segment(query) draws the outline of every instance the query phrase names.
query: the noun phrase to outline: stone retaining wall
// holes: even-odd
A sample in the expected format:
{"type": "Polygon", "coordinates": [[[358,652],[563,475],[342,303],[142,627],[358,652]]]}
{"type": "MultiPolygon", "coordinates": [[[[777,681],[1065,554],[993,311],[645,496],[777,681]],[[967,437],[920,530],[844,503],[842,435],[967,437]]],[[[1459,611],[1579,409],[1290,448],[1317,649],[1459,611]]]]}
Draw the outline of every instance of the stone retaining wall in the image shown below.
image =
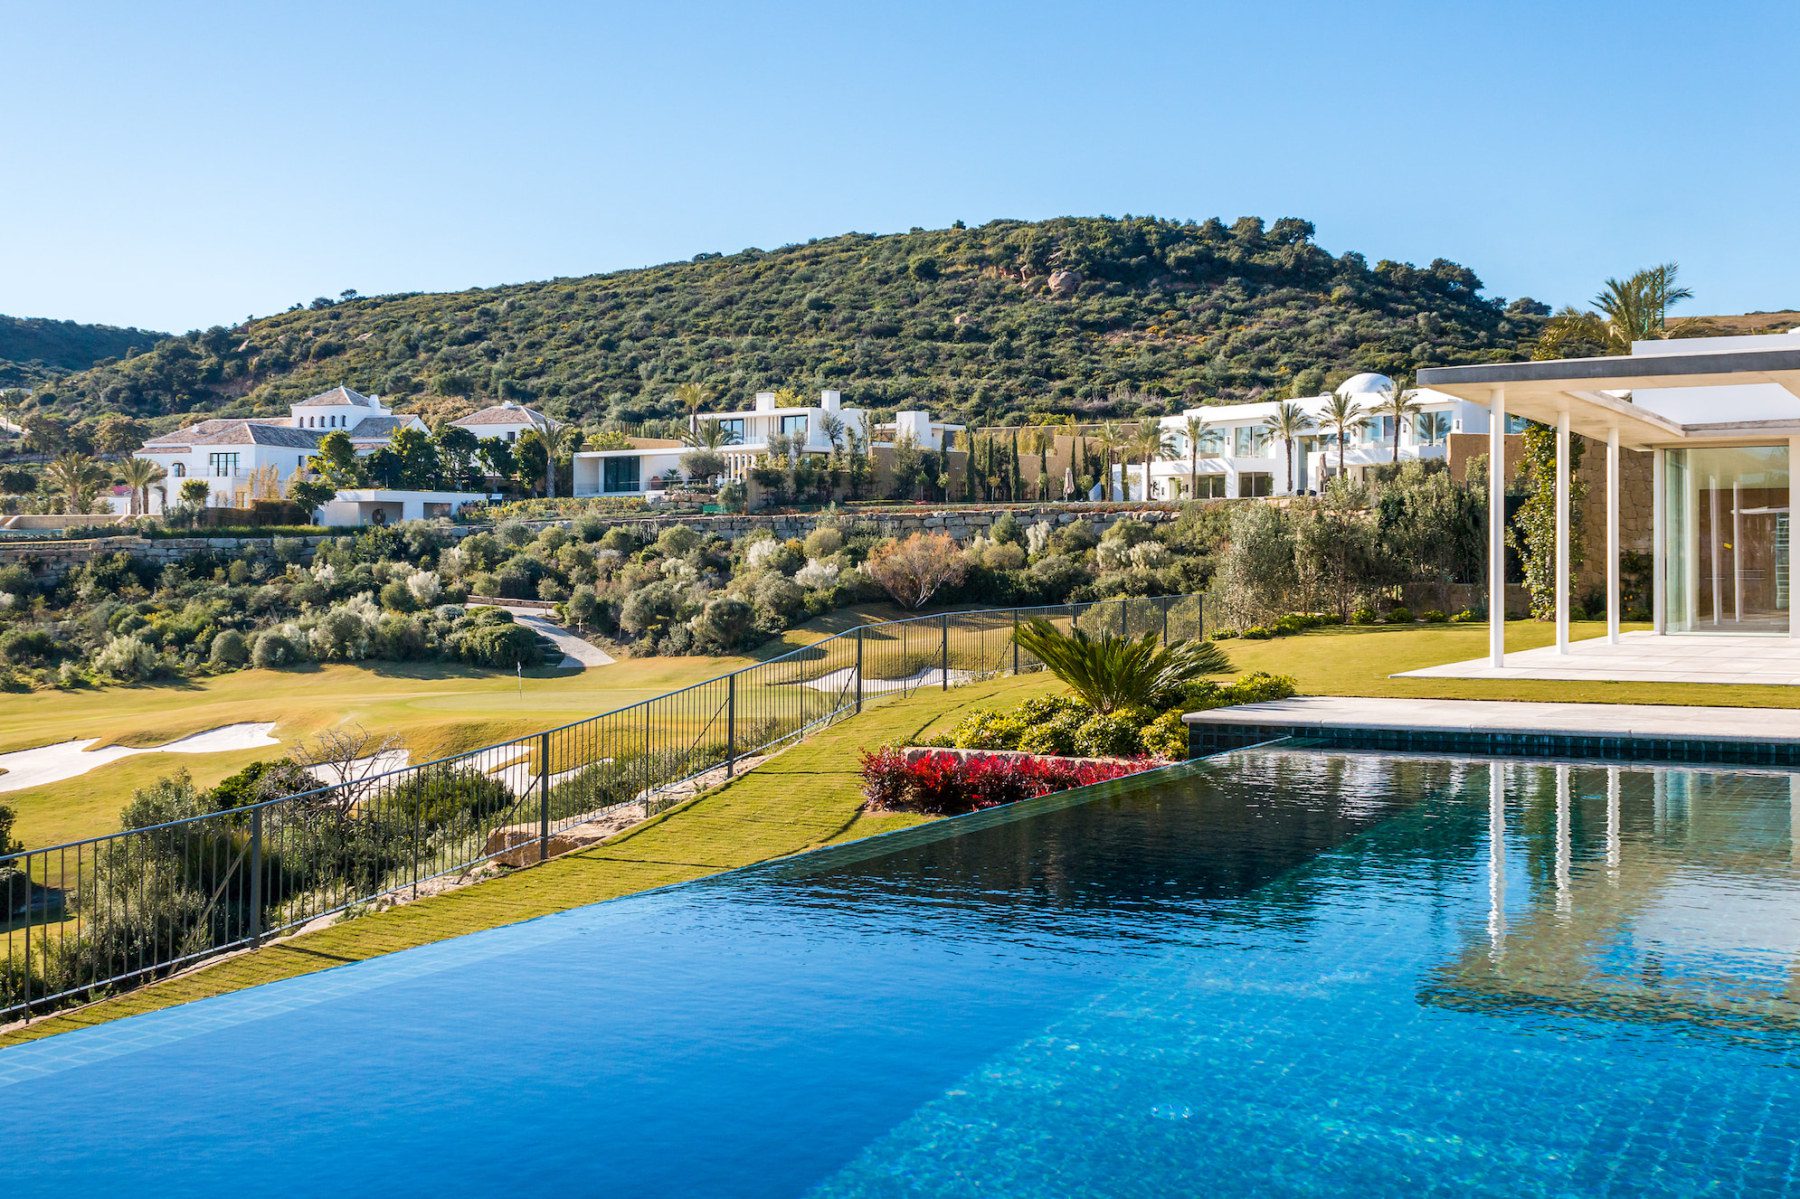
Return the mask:
{"type": "MultiPolygon", "coordinates": [[[[677,524],[732,540],[764,529],[780,539],[803,538],[819,525],[851,523],[872,526],[885,535],[903,537],[915,532],[946,532],[962,542],[987,531],[1005,512],[1011,512],[1024,526],[1046,520],[1058,527],[1084,521],[1097,532],[1120,520],[1131,519],[1160,523],[1175,520],[1182,508],[1176,503],[1132,504],[1076,503],[1068,504],[920,507],[897,507],[893,509],[854,509],[835,512],[648,516],[607,519],[606,524],[642,528],[655,533],[677,524]]],[[[568,527],[579,517],[527,522],[568,527]]]]}

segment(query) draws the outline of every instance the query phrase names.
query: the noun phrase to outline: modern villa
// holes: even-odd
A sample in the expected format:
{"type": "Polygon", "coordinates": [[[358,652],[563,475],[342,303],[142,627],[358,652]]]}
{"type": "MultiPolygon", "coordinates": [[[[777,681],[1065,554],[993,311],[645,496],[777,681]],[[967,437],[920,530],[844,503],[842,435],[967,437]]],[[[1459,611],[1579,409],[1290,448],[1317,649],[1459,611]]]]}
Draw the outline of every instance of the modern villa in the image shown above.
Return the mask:
{"type": "MultiPolygon", "coordinates": [[[[1290,442],[1275,437],[1269,426],[1284,400],[1192,408],[1160,421],[1174,445],[1173,455],[1152,462],[1150,499],[1234,498],[1313,493],[1338,472],[1337,436],[1326,427],[1325,416],[1332,397],[1330,393],[1293,399],[1308,419],[1307,431],[1290,442]],[[1191,458],[1186,425],[1190,418],[1204,422],[1195,477],[1190,485],[1191,458]]],[[[1488,409],[1462,398],[1426,388],[1410,392],[1417,408],[1400,428],[1397,461],[1444,459],[1452,435],[1488,433],[1488,409]]],[[[1384,375],[1368,372],[1353,375],[1334,391],[1354,402],[1364,417],[1353,428],[1343,456],[1345,473],[1355,479],[1396,460],[1394,418],[1373,411],[1392,395],[1396,382],[1384,375]]],[[[1142,462],[1115,467],[1115,487],[1133,499],[1145,499],[1142,462]]],[[[1514,421],[1506,432],[1517,433],[1523,422],[1514,421]]]]}
{"type": "Polygon", "coordinates": [[[1800,588],[1800,558],[1790,552],[1791,462],[1800,450],[1800,331],[1787,334],[1640,341],[1627,356],[1422,369],[1420,382],[1509,421],[1520,416],[1555,427],[1559,450],[1556,507],[1557,579],[1554,649],[1507,656],[1500,598],[1504,556],[1499,442],[1491,453],[1490,642],[1487,660],[1434,669],[1431,673],[1531,675],[1543,671],[1562,678],[1572,669],[1607,678],[1664,676],[1693,681],[1800,682],[1800,624],[1791,620],[1792,598],[1800,588]],[[1570,551],[1570,444],[1576,435],[1604,447],[1607,469],[1605,537],[1589,536],[1590,551],[1605,554],[1607,636],[1571,646],[1567,561],[1570,551]],[[1620,635],[1621,474],[1628,455],[1648,455],[1652,477],[1653,628],[1649,633],[1620,635]]]}
{"type": "MultiPolygon", "coordinates": [[[[950,449],[963,426],[933,420],[928,411],[898,411],[893,422],[875,423],[866,409],[843,406],[841,392],[826,388],[815,405],[781,406],[775,392],[758,392],[751,409],[697,414],[695,424],[717,426],[721,435],[719,451],[725,462],[725,478],[742,481],[775,438],[787,438],[790,454],[825,456],[845,447],[852,431],[873,451],[887,452],[907,437],[922,451],[950,449]]],[[[662,443],[607,450],[579,451],[574,457],[573,494],[577,496],[624,495],[654,496],[682,479],[681,459],[691,448],[673,440],[662,443]]]]}

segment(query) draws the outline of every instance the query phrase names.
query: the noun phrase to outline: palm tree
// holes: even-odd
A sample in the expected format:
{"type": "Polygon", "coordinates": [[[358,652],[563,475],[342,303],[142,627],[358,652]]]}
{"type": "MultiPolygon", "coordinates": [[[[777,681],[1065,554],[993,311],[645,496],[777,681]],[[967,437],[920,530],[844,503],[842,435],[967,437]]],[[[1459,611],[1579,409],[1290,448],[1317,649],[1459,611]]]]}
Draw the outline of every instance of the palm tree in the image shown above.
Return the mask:
{"type": "Polygon", "coordinates": [[[148,513],[148,490],[168,478],[165,468],[150,460],[133,456],[125,460],[120,469],[120,480],[131,488],[131,515],[148,513]]]}
{"type": "Polygon", "coordinates": [[[1541,360],[1566,356],[1572,348],[1596,348],[1604,355],[1629,354],[1633,341],[1658,340],[1699,331],[1698,323],[1689,319],[1672,327],[1668,324],[1668,308],[1693,297],[1691,290],[1677,285],[1678,263],[1671,262],[1638,271],[1625,280],[1609,279],[1592,303],[1595,311],[1582,311],[1566,306],[1547,322],[1534,348],[1533,358],[1541,360]]]}
{"type": "Polygon", "coordinates": [[[1393,388],[1373,410],[1375,415],[1390,418],[1393,423],[1392,450],[1392,462],[1397,464],[1400,445],[1401,427],[1408,419],[1418,413],[1421,406],[1416,393],[1409,390],[1404,379],[1395,380],[1393,388]]]}
{"type": "Polygon", "coordinates": [[[1187,445],[1190,461],[1190,498],[1197,498],[1197,469],[1201,445],[1210,429],[1210,423],[1202,416],[1190,412],[1185,418],[1182,433],[1187,445]]]}
{"type": "Polygon", "coordinates": [[[65,499],[65,511],[69,513],[85,513],[91,510],[100,490],[107,482],[110,476],[95,459],[85,454],[70,452],[57,456],[44,469],[44,478],[52,495],[65,499]]]}
{"type": "Polygon", "coordinates": [[[558,456],[566,450],[571,455],[582,448],[586,436],[579,427],[546,421],[544,441],[547,456],[546,469],[546,498],[556,498],[556,464],[558,456]]]}
{"type": "Polygon", "coordinates": [[[1345,475],[1345,457],[1348,440],[1352,432],[1366,422],[1367,414],[1358,402],[1345,393],[1334,392],[1329,396],[1321,421],[1323,427],[1333,432],[1336,438],[1339,464],[1338,477],[1345,475]]]}
{"type": "Polygon", "coordinates": [[[685,382],[677,385],[672,391],[672,400],[687,413],[689,430],[692,434],[697,428],[697,416],[707,400],[706,392],[700,384],[692,382],[685,382]]]}
{"type": "Polygon", "coordinates": [[[1296,401],[1283,401],[1265,421],[1264,428],[1270,435],[1283,443],[1287,472],[1286,493],[1294,494],[1294,447],[1299,438],[1312,427],[1312,419],[1296,401]]]}
{"type": "Polygon", "coordinates": [[[1078,629],[1065,634],[1046,619],[1038,616],[1020,625],[1012,636],[1019,648],[1031,654],[1099,714],[1123,709],[1158,708],[1178,697],[1185,686],[1205,675],[1228,672],[1232,667],[1226,654],[1212,640],[1188,639],[1158,645],[1159,634],[1153,631],[1137,639],[1108,632],[1095,639],[1078,629]]]}
{"type": "Polygon", "coordinates": [[[1130,439],[1131,449],[1142,459],[1144,485],[1142,499],[1147,502],[1152,499],[1152,465],[1155,460],[1173,458],[1177,452],[1173,438],[1158,418],[1147,418],[1139,424],[1130,439]]]}

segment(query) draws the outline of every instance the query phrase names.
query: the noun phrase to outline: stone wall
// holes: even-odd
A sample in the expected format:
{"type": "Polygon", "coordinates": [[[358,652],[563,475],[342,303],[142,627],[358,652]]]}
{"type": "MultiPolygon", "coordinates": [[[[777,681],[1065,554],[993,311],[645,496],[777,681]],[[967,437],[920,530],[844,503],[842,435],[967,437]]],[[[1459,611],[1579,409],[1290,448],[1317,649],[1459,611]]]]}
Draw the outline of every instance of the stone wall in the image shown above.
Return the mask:
{"type": "MultiPolygon", "coordinates": [[[[273,561],[275,538],[201,537],[150,539],[138,536],[123,536],[73,540],[0,542],[0,565],[22,563],[30,567],[40,578],[50,581],[60,580],[74,566],[121,551],[159,566],[179,562],[196,553],[215,552],[236,555],[248,554],[273,561]]],[[[309,560],[328,536],[315,535],[283,539],[302,543],[301,561],[309,560]]]]}

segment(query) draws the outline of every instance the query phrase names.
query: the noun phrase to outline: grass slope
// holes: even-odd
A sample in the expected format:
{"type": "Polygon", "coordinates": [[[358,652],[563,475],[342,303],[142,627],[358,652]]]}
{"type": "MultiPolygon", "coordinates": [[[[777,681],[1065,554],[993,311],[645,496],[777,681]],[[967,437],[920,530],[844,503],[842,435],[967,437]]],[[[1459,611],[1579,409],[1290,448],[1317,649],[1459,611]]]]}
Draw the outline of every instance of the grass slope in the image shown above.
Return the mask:
{"type": "Polygon", "coordinates": [[[974,705],[1015,703],[1058,686],[1052,677],[1037,675],[970,685],[945,693],[928,690],[872,703],[863,715],[841,722],[717,790],[671,810],[599,846],[499,878],[339,924],[215,963],[205,968],[0,1035],[1,1046],[250,987],[823,846],[919,823],[922,818],[903,815],[872,816],[862,811],[857,757],[864,746],[913,740],[926,731],[952,724],[974,705]]]}

